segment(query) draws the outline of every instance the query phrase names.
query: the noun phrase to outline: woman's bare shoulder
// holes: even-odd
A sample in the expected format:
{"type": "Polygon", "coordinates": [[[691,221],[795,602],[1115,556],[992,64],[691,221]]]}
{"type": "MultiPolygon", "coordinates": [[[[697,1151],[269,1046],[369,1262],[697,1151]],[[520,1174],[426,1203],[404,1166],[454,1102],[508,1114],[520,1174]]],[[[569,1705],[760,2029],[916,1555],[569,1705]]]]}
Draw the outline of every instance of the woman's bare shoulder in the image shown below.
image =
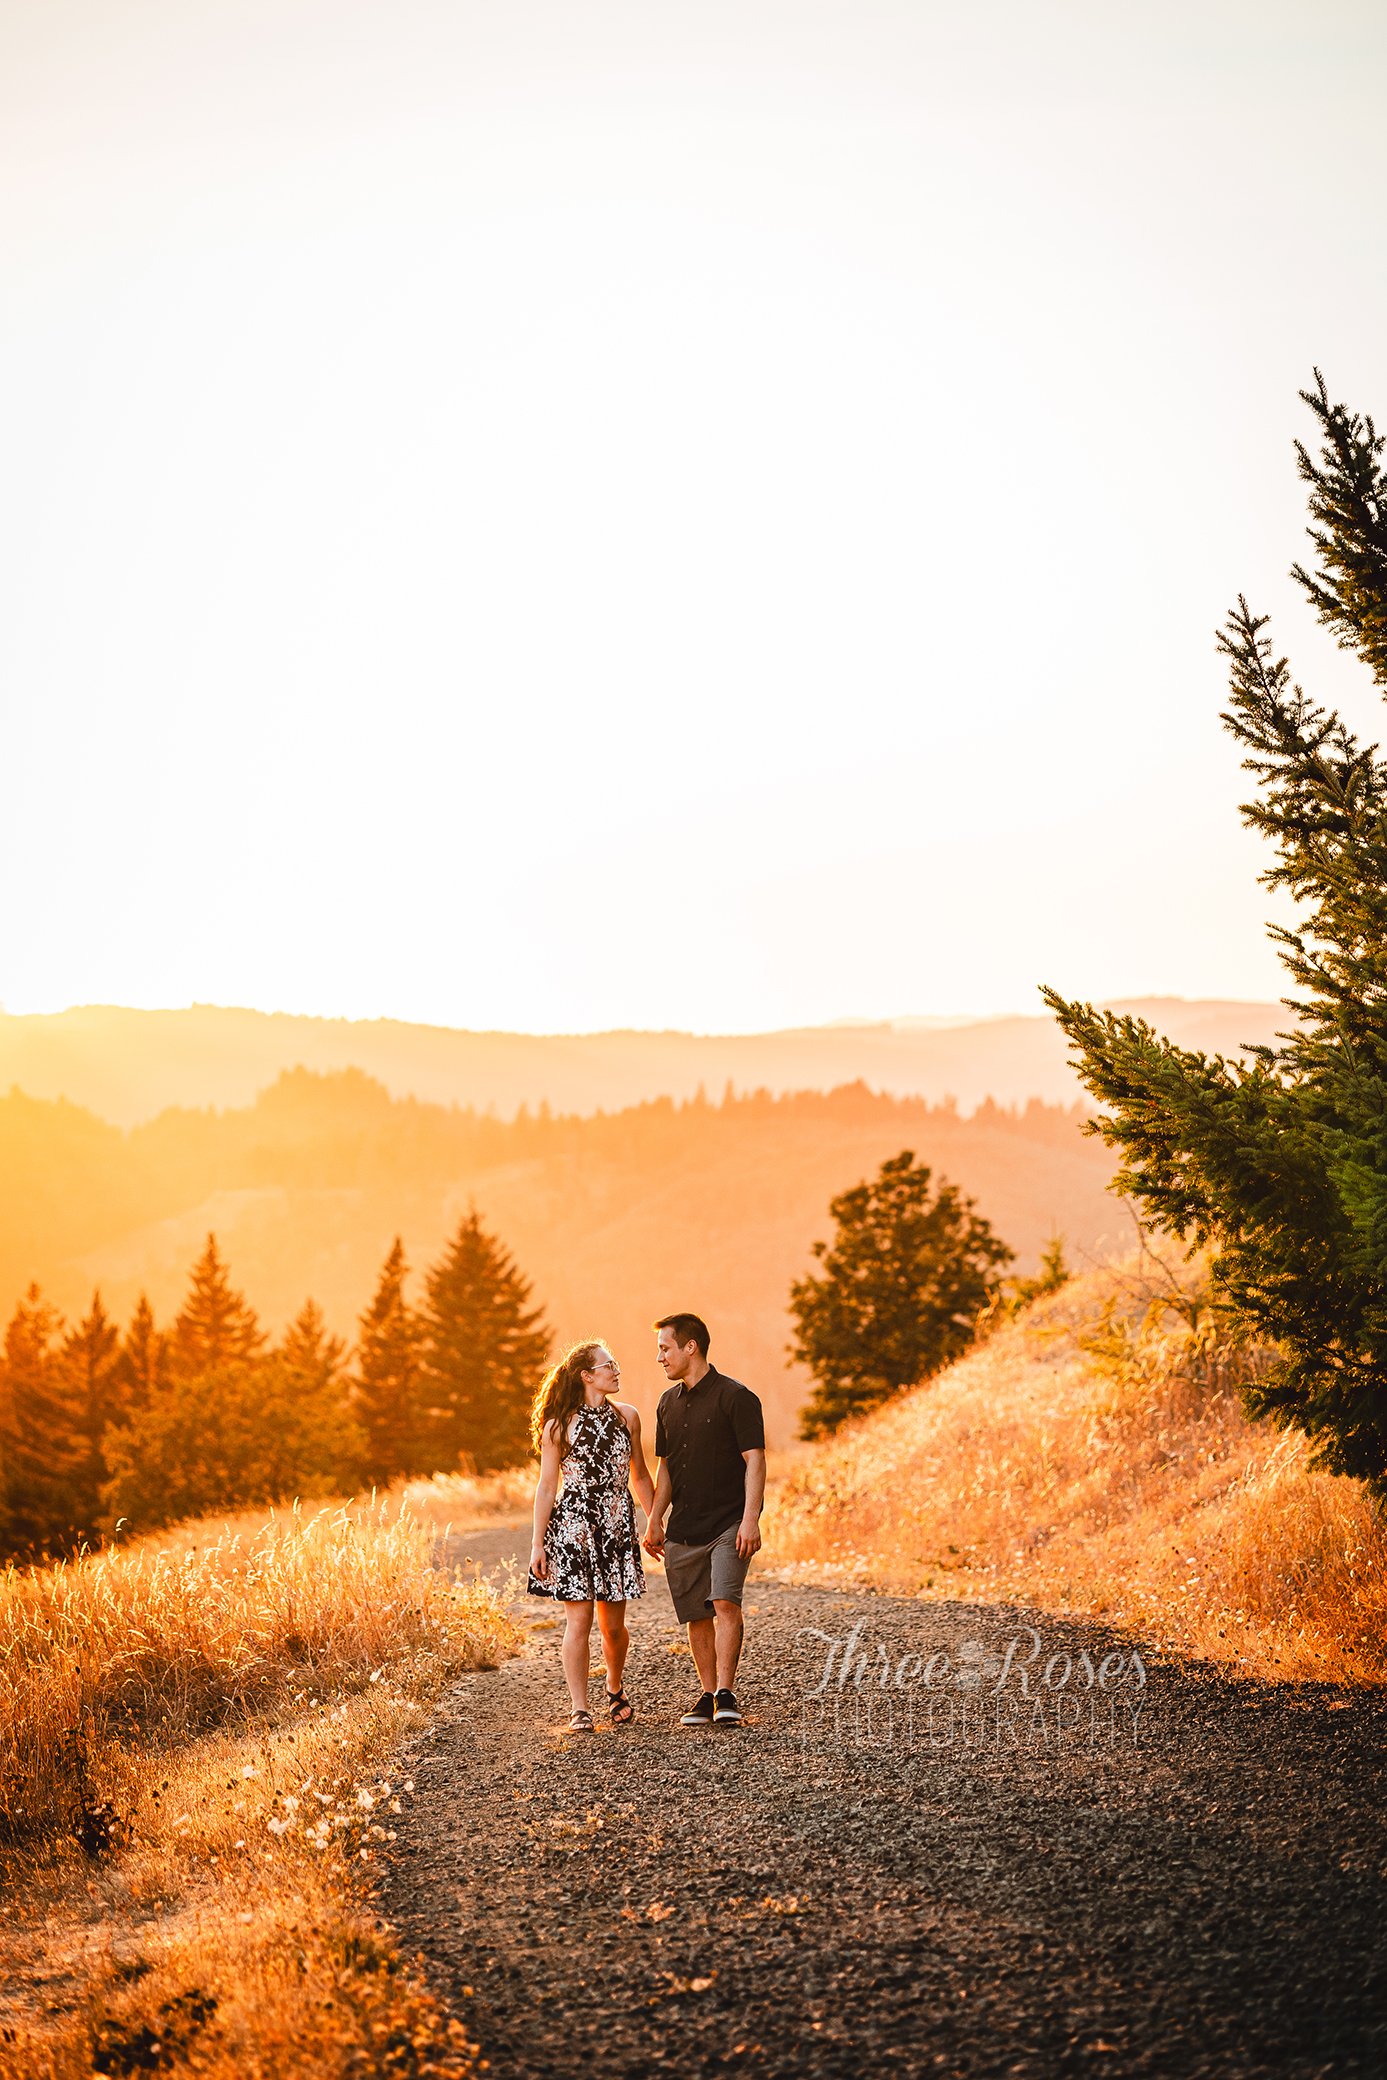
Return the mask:
{"type": "Polygon", "coordinates": [[[628,1428],[633,1429],[639,1428],[640,1422],[639,1412],[635,1405],[627,1402],[614,1400],[612,1404],[621,1415],[628,1428]]]}

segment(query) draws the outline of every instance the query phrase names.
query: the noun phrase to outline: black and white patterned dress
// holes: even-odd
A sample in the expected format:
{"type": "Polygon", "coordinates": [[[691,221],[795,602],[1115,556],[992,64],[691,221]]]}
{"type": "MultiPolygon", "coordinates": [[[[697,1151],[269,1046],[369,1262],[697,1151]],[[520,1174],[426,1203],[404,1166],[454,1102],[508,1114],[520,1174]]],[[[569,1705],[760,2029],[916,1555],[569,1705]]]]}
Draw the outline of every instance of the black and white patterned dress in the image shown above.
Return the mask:
{"type": "Polygon", "coordinates": [[[643,1594],[645,1585],[630,1484],[631,1438],[625,1421],[617,1409],[606,1402],[596,1407],[584,1403],[568,1421],[568,1448],[561,1462],[562,1483],[543,1539],[549,1577],[542,1582],[530,1573],[527,1593],[571,1601],[624,1601],[643,1594]]]}

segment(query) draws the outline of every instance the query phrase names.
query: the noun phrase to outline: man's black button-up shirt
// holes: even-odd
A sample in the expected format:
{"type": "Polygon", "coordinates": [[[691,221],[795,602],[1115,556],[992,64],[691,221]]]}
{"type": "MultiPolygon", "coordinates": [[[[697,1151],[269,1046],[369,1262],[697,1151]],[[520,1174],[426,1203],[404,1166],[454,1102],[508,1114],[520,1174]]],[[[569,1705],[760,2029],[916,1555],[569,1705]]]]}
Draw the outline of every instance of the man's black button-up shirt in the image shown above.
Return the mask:
{"type": "Polygon", "coordinates": [[[657,1407],[655,1455],[668,1463],[673,1504],[667,1528],[667,1537],[678,1544],[705,1544],[739,1522],[745,1509],[745,1451],[765,1448],[764,1425],[760,1399],[745,1386],[711,1367],[692,1388],[682,1381],[666,1389],[657,1407]]]}

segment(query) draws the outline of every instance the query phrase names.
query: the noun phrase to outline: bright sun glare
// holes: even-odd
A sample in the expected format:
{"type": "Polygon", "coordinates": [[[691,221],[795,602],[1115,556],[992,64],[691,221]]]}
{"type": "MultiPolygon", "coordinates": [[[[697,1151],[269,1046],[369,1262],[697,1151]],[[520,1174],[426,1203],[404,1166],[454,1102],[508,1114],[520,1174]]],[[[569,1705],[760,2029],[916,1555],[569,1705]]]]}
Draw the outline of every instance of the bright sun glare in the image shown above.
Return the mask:
{"type": "MultiPolygon", "coordinates": [[[[1321,70],[1323,19],[1181,5],[1150,15],[1093,6],[737,6],[219,5],[8,11],[3,39],[7,562],[5,904],[0,998],[9,1010],[205,1001],[526,1029],[680,1025],[736,1030],[854,1016],[1036,1008],[1040,979],[1085,993],[1277,994],[1235,755],[1220,735],[1213,629],[1239,587],[1273,607],[1308,676],[1342,700],[1346,683],[1282,576],[1301,513],[1289,442],[1306,431],[1294,391],[1321,362],[1336,394],[1378,412],[1383,284],[1350,261],[1375,234],[1385,146],[1366,102],[1374,66],[1321,70]],[[1339,295],[1306,293],[1342,257],[1339,295]]],[[[1342,8],[1343,28],[1381,57],[1382,21],[1342,8]]]]}

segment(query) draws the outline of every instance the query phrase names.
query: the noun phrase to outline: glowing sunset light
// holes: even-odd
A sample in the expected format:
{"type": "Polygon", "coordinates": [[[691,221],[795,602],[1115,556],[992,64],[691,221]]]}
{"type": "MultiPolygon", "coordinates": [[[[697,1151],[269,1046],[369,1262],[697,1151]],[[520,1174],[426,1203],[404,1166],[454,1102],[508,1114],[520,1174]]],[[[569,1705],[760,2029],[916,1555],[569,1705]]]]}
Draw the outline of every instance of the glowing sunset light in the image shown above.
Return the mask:
{"type": "Polygon", "coordinates": [[[291,1],[116,7],[8,9],[0,34],[6,616],[0,999],[9,1011],[206,1002],[527,1031],[676,1026],[727,1032],[907,1013],[1036,1011],[1039,979],[1093,995],[1277,996],[1235,750],[1221,734],[1214,629],[1240,587],[1269,607],[1302,675],[1372,733],[1371,698],[1283,578],[1304,511],[1289,449],[1312,364],[1340,395],[1383,413],[1387,290],[1372,268],[1387,155],[1377,104],[1387,25],[1369,8],[814,5],[593,6],[291,1]]]}

